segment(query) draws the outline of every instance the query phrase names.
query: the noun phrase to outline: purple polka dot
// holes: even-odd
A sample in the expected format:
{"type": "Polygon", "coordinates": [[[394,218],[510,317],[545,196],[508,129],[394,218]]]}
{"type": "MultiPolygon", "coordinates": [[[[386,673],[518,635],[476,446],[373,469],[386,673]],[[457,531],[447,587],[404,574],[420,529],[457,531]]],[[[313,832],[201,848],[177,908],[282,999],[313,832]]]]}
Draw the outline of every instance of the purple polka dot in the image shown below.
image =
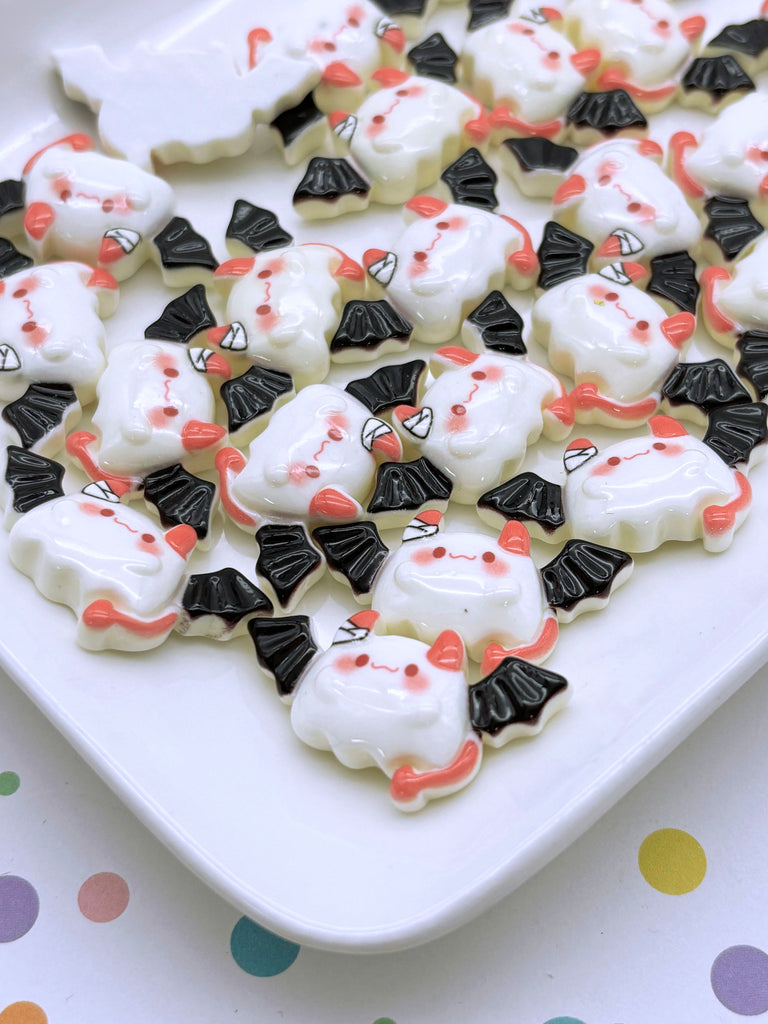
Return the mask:
{"type": "Polygon", "coordinates": [[[31,884],[23,878],[12,875],[2,875],[0,879],[0,942],[9,942],[20,938],[30,930],[36,921],[39,910],[39,901],[37,892],[31,884]]]}
{"type": "Polygon", "coordinates": [[[768,1009],[768,955],[761,950],[749,945],[737,945],[725,949],[714,961],[711,972],[711,985],[718,1000],[731,1011],[743,1015],[755,1015],[763,1013],[768,1009]]]}

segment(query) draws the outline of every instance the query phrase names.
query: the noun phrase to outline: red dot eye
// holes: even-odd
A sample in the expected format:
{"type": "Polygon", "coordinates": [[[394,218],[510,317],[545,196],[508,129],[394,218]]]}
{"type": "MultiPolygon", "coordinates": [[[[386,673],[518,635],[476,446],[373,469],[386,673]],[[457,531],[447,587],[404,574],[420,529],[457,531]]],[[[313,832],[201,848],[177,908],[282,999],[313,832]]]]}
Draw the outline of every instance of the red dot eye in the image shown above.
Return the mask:
{"type": "Polygon", "coordinates": [[[471,375],[472,379],[477,380],[482,380],[486,379],[486,372],[477,370],[479,371],[473,371],[471,375]]]}
{"type": "Polygon", "coordinates": [[[602,174],[598,179],[598,185],[605,186],[611,183],[611,174],[602,174]]]}
{"type": "Polygon", "coordinates": [[[611,302],[617,301],[619,297],[617,292],[609,292],[605,294],[605,300],[611,302]]]}
{"type": "Polygon", "coordinates": [[[67,202],[71,198],[72,194],[71,190],[67,189],[62,189],[59,193],[59,199],[63,202],[67,202]]]}
{"type": "Polygon", "coordinates": [[[656,442],[652,445],[654,449],[660,451],[665,450],[667,446],[665,443],[661,442],[656,442]]]}
{"type": "Polygon", "coordinates": [[[662,19],[657,22],[658,28],[665,30],[669,28],[669,23],[666,19],[662,19]]]}
{"type": "Polygon", "coordinates": [[[427,259],[427,255],[424,251],[415,252],[413,257],[415,261],[420,262],[425,262],[427,259]]]}
{"type": "Polygon", "coordinates": [[[647,331],[649,328],[649,324],[646,320],[641,320],[637,322],[637,328],[642,331],[647,331]]]}
{"type": "Polygon", "coordinates": [[[260,279],[266,279],[272,276],[272,270],[266,269],[259,272],[257,276],[260,279]]]}
{"type": "Polygon", "coordinates": [[[433,549],[433,556],[436,560],[444,557],[446,553],[446,547],[440,546],[433,549]]]}
{"type": "Polygon", "coordinates": [[[148,544],[155,542],[155,538],[152,534],[148,533],[144,533],[140,536],[142,541],[148,544]]]}
{"type": "Polygon", "coordinates": [[[396,91],[396,95],[399,97],[405,97],[409,95],[409,90],[406,88],[401,88],[396,91]]]}
{"type": "Polygon", "coordinates": [[[341,441],[344,437],[344,433],[340,428],[336,427],[331,427],[327,433],[328,438],[333,441],[341,441]]]}
{"type": "Polygon", "coordinates": [[[412,678],[418,674],[419,670],[418,666],[414,663],[410,663],[405,667],[404,672],[405,675],[412,678]]]}
{"type": "Polygon", "coordinates": [[[178,409],[172,406],[167,406],[162,409],[163,415],[170,418],[178,416],[178,409]]]}
{"type": "Polygon", "coordinates": [[[629,213],[638,213],[641,209],[641,204],[638,202],[632,202],[628,204],[627,209],[629,213]]]}
{"type": "Polygon", "coordinates": [[[336,47],[334,43],[330,41],[324,43],[324,49],[327,51],[332,52],[330,51],[335,51],[336,47]]]}
{"type": "Polygon", "coordinates": [[[436,225],[437,228],[441,230],[446,230],[450,228],[450,221],[439,221],[436,225]]]}
{"type": "Polygon", "coordinates": [[[496,558],[495,554],[491,551],[485,551],[482,556],[482,560],[486,563],[493,563],[496,558]]]}
{"type": "Polygon", "coordinates": [[[768,150],[761,150],[759,156],[760,154],[760,158],[764,161],[768,161],[768,150]]]}
{"type": "Polygon", "coordinates": [[[547,54],[549,59],[554,61],[559,59],[560,55],[558,51],[551,51],[547,54]]]}
{"type": "Polygon", "coordinates": [[[356,657],[355,662],[356,667],[363,667],[368,664],[370,659],[368,654],[361,654],[356,657]]]}
{"type": "Polygon", "coordinates": [[[528,36],[533,36],[535,33],[533,29],[527,27],[522,30],[522,34],[528,36]]]}
{"type": "Polygon", "coordinates": [[[100,510],[100,515],[106,517],[113,517],[115,513],[112,509],[108,508],[100,510]]]}
{"type": "Polygon", "coordinates": [[[348,18],[347,22],[350,27],[356,28],[360,27],[360,22],[359,18],[353,16],[348,18]]]}
{"type": "Polygon", "coordinates": [[[13,292],[13,298],[18,298],[16,299],[22,298],[28,294],[27,288],[20,288],[13,292]]]}
{"type": "Polygon", "coordinates": [[[179,372],[177,368],[169,367],[165,368],[163,372],[166,377],[171,378],[175,378],[179,376],[179,372]]]}
{"type": "Polygon", "coordinates": [[[376,114],[372,119],[373,124],[383,124],[385,121],[385,116],[380,114],[376,114]]]}
{"type": "Polygon", "coordinates": [[[103,212],[108,213],[112,212],[114,208],[114,202],[111,198],[107,198],[102,201],[101,206],[103,212]]]}
{"type": "Polygon", "coordinates": [[[460,404],[456,404],[451,407],[451,411],[453,415],[458,416],[463,416],[466,414],[466,410],[464,406],[460,404]]]}
{"type": "Polygon", "coordinates": [[[611,466],[615,466],[620,464],[621,460],[619,457],[614,456],[607,459],[607,464],[611,466]]]}
{"type": "Polygon", "coordinates": [[[26,333],[32,333],[37,329],[37,325],[35,321],[28,321],[22,325],[22,331],[26,333]]]}
{"type": "Polygon", "coordinates": [[[267,304],[264,304],[257,307],[256,311],[257,315],[262,316],[268,315],[271,311],[271,306],[267,304]]]}

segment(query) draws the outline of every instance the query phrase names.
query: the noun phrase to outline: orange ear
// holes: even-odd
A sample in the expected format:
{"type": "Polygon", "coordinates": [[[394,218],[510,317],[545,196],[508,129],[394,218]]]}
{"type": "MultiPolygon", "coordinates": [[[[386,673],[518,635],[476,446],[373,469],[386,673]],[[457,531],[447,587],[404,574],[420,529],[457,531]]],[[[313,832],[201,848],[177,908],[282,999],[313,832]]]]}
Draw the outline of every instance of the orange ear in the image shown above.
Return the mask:
{"type": "Polygon", "coordinates": [[[180,524],[173,527],[165,533],[164,538],[167,544],[177,552],[182,558],[186,559],[195,546],[198,539],[197,534],[193,527],[187,524],[180,524]]]}
{"type": "Polygon", "coordinates": [[[219,278],[237,277],[247,275],[253,267],[255,261],[255,257],[244,257],[242,258],[234,258],[221,263],[214,272],[214,277],[219,278]]]}
{"type": "Polygon", "coordinates": [[[449,204],[433,196],[417,196],[405,202],[405,208],[426,219],[432,218],[441,215],[446,209],[449,204]]]}
{"type": "Polygon", "coordinates": [[[577,196],[580,195],[586,191],[586,182],[582,175],[577,174],[573,174],[566,179],[558,188],[553,197],[553,205],[560,205],[577,196]]]}
{"type": "Polygon", "coordinates": [[[688,432],[678,421],[670,417],[662,415],[657,415],[652,417],[648,421],[648,425],[653,436],[660,437],[680,437],[687,436],[688,432]]]}
{"type": "Polygon", "coordinates": [[[451,346],[443,346],[435,350],[433,355],[441,359],[446,360],[459,366],[471,365],[480,355],[472,352],[459,346],[451,346]]]}
{"type": "Polygon", "coordinates": [[[32,168],[42,154],[53,147],[66,145],[76,152],[81,152],[93,149],[93,141],[88,135],[81,133],[75,133],[48,144],[37,151],[28,159],[21,174],[26,175],[32,168]]]}
{"type": "Polygon", "coordinates": [[[464,646],[461,637],[455,632],[451,630],[445,630],[439,634],[426,656],[428,661],[436,667],[448,671],[458,671],[462,669],[464,662],[464,646]]]}
{"type": "Polygon", "coordinates": [[[516,521],[510,520],[504,526],[498,540],[499,546],[504,550],[510,553],[524,555],[528,555],[530,550],[530,536],[525,526],[521,523],[516,521]]]}
{"type": "Polygon", "coordinates": [[[381,67],[374,72],[371,76],[374,80],[384,87],[392,87],[400,85],[410,77],[407,73],[392,67],[381,67]]]}
{"type": "Polygon", "coordinates": [[[367,609],[354,614],[350,616],[348,621],[358,628],[365,629],[369,631],[373,631],[376,623],[381,614],[371,609],[367,609]]]}

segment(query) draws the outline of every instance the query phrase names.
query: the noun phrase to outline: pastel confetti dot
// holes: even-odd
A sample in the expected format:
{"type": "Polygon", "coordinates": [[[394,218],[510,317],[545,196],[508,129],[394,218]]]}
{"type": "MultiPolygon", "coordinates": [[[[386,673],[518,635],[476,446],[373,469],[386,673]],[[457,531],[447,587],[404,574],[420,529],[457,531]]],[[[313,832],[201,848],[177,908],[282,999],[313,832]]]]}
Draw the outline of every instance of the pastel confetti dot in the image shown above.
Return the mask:
{"type": "Polygon", "coordinates": [[[397,1024],[392,1018],[386,1017],[382,1017],[373,1022],[373,1024],[397,1024]]]}
{"type": "Polygon", "coordinates": [[[672,895],[679,895],[692,891],[700,885],[706,873],[706,856],[703,849],[696,839],[688,833],[679,829],[665,828],[651,833],[643,841],[639,849],[638,862],[641,873],[650,886],[662,893],[672,895]]]}
{"type": "Polygon", "coordinates": [[[20,781],[19,777],[15,772],[9,771],[0,772],[0,796],[6,796],[14,794],[19,789],[20,781]]]}
{"type": "Polygon", "coordinates": [[[19,1001],[5,1007],[0,1013],[0,1024],[48,1024],[48,1017],[39,1005],[28,1001],[19,1001]]]}
{"type": "Polygon", "coordinates": [[[715,995],[726,1008],[739,1015],[755,1015],[764,1013],[768,1008],[768,955],[761,950],[749,945],[736,945],[726,949],[717,956],[711,970],[711,985],[715,995]]]}
{"type": "Polygon", "coordinates": [[[78,905],[81,912],[87,919],[96,923],[105,923],[113,921],[124,912],[128,904],[130,896],[127,884],[121,876],[110,872],[102,872],[90,876],[82,885],[78,893],[78,905]]]}
{"type": "Polygon", "coordinates": [[[30,930],[36,921],[39,911],[39,899],[36,889],[25,879],[14,875],[2,875],[0,879],[0,942],[9,942],[20,938],[30,930]]]}
{"type": "Polygon", "coordinates": [[[543,1024],[584,1024],[584,1022],[579,1019],[569,1016],[558,1016],[560,1017],[552,1018],[543,1024]]]}
{"type": "Polygon", "coordinates": [[[239,967],[248,974],[260,977],[272,977],[285,971],[295,962],[301,947],[268,931],[246,917],[242,917],[236,924],[231,935],[230,945],[232,956],[239,967]]]}

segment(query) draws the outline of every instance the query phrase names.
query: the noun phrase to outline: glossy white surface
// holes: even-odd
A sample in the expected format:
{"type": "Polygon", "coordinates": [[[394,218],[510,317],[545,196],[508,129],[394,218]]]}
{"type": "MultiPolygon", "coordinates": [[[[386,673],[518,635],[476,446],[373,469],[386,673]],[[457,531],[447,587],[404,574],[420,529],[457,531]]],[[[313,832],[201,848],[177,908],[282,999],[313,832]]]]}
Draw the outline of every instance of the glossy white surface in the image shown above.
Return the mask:
{"type": "MultiPolygon", "coordinates": [[[[473,786],[416,816],[401,816],[376,797],[379,780],[353,775],[297,743],[273,687],[258,671],[247,639],[223,647],[172,637],[160,650],[132,657],[91,655],[74,647],[70,612],[42,602],[31,583],[3,564],[0,581],[13,600],[5,604],[3,661],[9,672],[140,818],[194,871],[241,910],[275,930],[309,944],[354,951],[402,948],[449,931],[482,911],[541,867],[594,821],[747,678],[768,655],[765,523],[768,507],[764,467],[754,471],[755,506],[727,553],[710,557],[697,545],[673,545],[641,561],[632,579],[599,615],[584,617],[565,635],[547,666],[568,676],[575,691],[571,704],[537,739],[491,752],[473,786]]],[[[106,47],[133,43],[105,8],[85,0],[72,12],[35,0],[29,5],[29,35],[13,50],[6,74],[22,83],[0,155],[2,176],[17,176],[27,154],[73,125],[88,126],[87,116],[63,98],[45,63],[51,48],[97,38],[106,47]]],[[[303,240],[333,241],[356,259],[367,246],[396,239],[401,227],[378,210],[370,230],[352,217],[333,226],[301,225],[286,199],[299,178],[272,153],[257,160],[252,153],[217,168],[215,186],[205,171],[183,166],[169,174],[184,210],[210,239],[220,260],[225,258],[224,232],[234,200],[242,194],[278,212],[282,223],[303,240]]],[[[115,345],[158,316],[169,295],[149,266],[129,285],[108,337],[115,345]]],[[[142,4],[133,31],[170,38],[187,19],[194,23],[203,6],[166,0],[165,5],[142,4]]],[[[326,644],[349,607],[346,593],[335,587],[307,599],[326,644]]],[[[234,530],[227,533],[232,561],[250,574],[254,552],[234,530]]],[[[542,472],[555,473],[562,453],[546,448],[540,457],[542,472]]],[[[531,204],[530,223],[539,238],[547,204],[531,204]]],[[[749,17],[752,6],[733,4],[727,15],[749,17]]],[[[712,352],[699,331],[694,351],[712,352]]],[[[192,41],[211,33],[201,21],[192,41]]],[[[355,367],[344,380],[368,372],[355,367]]]]}

